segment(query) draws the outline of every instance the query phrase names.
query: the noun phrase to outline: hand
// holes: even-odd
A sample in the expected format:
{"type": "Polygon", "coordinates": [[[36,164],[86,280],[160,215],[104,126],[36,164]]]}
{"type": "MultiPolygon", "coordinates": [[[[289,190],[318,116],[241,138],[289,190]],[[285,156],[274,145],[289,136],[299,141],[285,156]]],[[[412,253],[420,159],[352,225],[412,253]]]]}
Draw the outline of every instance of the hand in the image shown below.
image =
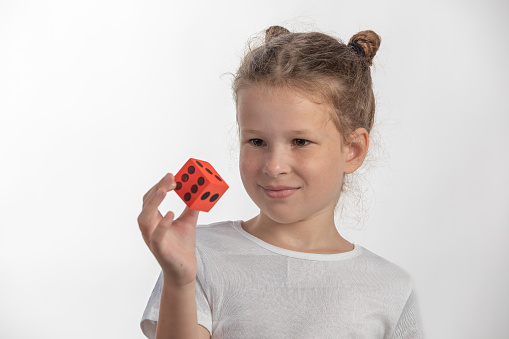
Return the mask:
{"type": "Polygon", "coordinates": [[[180,217],[174,220],[175,214],[170,210],[163,218],[158,209],[159,206],[168,192],[172,190],[176,187],[176,183],[172,174],[168,173],[164,178],[150,189],[143,197],[143,208],[137,220],[145,242],[159,263],[163,271],[165,283],[180,287],[194,282],[197,273],[196,262],[196,227],[199,211],[190,209],[186,206],[180,217]]]}

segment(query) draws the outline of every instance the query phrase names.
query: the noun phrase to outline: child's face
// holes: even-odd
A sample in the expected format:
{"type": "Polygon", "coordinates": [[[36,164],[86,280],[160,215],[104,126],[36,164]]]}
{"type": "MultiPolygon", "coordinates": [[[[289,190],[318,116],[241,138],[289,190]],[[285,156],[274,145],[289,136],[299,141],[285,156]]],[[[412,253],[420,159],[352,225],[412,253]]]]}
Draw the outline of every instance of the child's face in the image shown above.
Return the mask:
{"type": "Polygon", "coordinates": [[[296,92],[286,89],[280,89],[270,92],[263,85],[252,85],[239,91],[237,111],[240,134],[240,174],[247,193],[264,214],[279,223],[289,223],[305,220],[312,220],[315,216],[333,215],[340,192],[348,149],[342,147],[341,135],[330,118],[327,105],[314,103],[296,92]]]}

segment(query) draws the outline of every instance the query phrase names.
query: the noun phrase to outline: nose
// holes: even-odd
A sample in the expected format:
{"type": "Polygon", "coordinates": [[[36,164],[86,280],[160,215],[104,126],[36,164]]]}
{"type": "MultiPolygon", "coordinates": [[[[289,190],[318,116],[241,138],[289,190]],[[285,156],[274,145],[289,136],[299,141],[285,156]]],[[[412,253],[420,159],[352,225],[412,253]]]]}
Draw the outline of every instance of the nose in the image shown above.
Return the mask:
{"type": "Polygon", "coordinates": [[[269,149],[265,155],[265,160],[263,170],[263,172],[271,177],[275,178],[282,174],[288,174],[291,168],[290,163],[290,156],[286,150],[282,147],[273,147],[269,149]]]}

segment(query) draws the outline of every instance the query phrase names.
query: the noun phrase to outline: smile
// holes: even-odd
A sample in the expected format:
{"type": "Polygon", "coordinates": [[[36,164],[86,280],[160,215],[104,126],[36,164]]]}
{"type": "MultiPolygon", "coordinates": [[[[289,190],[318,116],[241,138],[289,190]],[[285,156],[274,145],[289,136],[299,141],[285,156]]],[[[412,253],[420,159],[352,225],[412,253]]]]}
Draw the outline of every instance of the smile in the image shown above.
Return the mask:
{"type": "Polygon", "coordinates": [[[283,199],[288,197],[294,194],[299,188],[285,187],[263,187],[262,185],[262,189],[263,189],[265,194],[270,198],[275,199],[283,199]]]}

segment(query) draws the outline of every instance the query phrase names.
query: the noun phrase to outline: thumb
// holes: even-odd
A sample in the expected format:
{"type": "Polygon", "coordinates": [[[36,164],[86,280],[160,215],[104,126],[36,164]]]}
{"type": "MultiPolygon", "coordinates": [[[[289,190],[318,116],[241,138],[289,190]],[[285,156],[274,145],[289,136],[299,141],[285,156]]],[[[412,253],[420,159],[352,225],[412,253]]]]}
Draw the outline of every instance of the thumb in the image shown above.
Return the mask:
{"type": "Polygon", "coordinates": [[[186,206],[184,210],[178,218],[177,220],[178,220],[184,223],[191,224],[195,226],[196,226],[198,220],[199,212],[198,210],[193,210],[186,206]]]}

